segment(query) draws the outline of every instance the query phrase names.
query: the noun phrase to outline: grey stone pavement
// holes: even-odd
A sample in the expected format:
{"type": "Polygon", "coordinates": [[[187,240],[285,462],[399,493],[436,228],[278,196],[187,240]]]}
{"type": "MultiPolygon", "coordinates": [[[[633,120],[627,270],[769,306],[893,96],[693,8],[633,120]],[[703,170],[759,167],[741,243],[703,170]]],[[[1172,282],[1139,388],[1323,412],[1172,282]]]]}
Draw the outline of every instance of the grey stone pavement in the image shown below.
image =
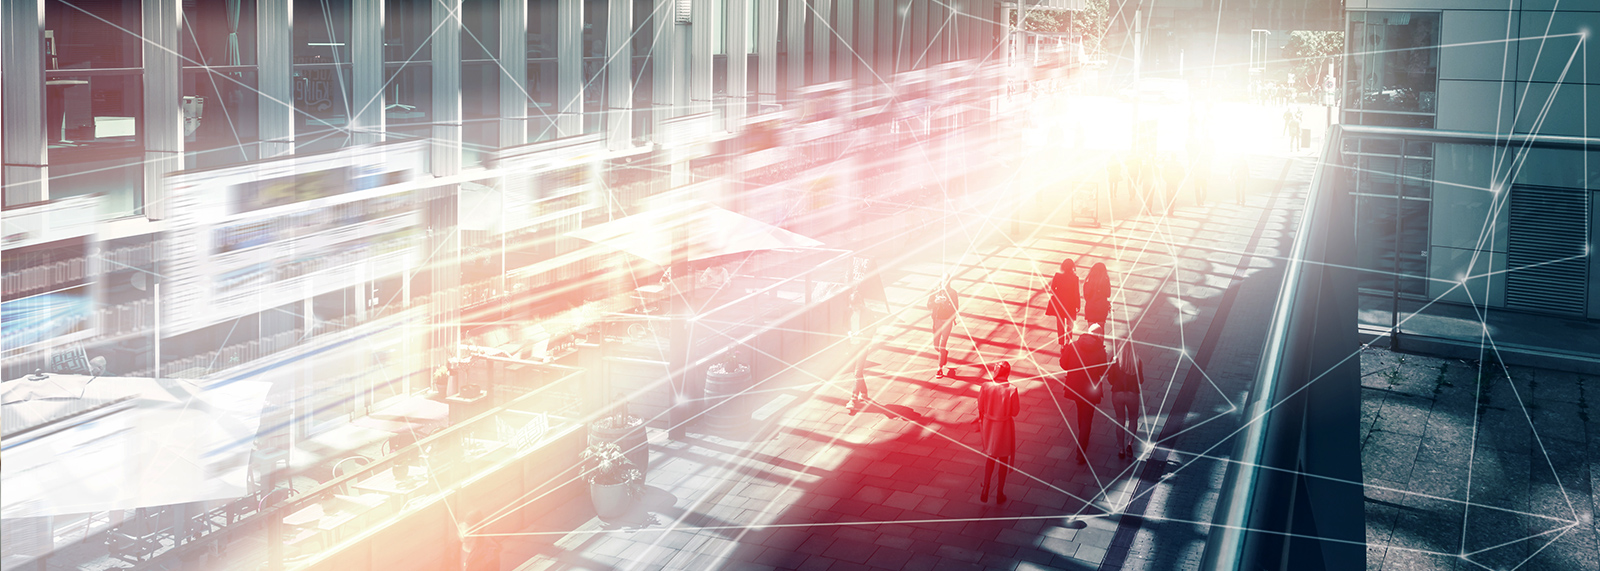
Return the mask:
{"type": "Polygon", "coordinates": [[[1469,361],[1404,354],[1371,347],[1362,354],[1363,464],[1366,503],[1368,570],[1523,569],[1589,571],[1600,569],[1600,538],[1593,515],[1600,505],[1600,415],[1589,412],[1600,404],[1600,378],[1550,370],[1498,365],[1494,360],[1469,361]]]}
{"type": "MultiPolygon", "coordinates": [[[[664,431],[653,431],[651,467],[640,512],[626,521],[600,522],[585,496],[561,505],[535,527],[499,538],[502,569],[1169,569],[1190,567],[1198,558],[1223,464],[1190,453],[1227,455],[1227,436],[1239,426],[1236,410],[1255,365],[1312,166],[1310,157],[1255,157],[1246,205],[1234,205],[1218,176],[1209,205],[1196,206],[1187,192],[1173,215],[1143,215],[1126,192],[1101,210],[1113,217],[1097,228],[1068,227],[1063,192],[1046,192],[1019,207],[1020,222],[979,199],[949,206],[956,215],[934,222],[919,235],[863,247],[883,262],[889,311],[861,336],[877,331],[865,350],[873,406],[855,415],[844,408],[855,376],[843,358],[862,347],[842,335],[826,366],[803,367],[759,386],[748,430],[711,436],[691,427],[689,439],[669,442],[664,431]],[[1114,344],[1132,338],[1147,366],[1138,459],[1117,459],[1109,406],[1098,408],[1085,466],[1078,465],[1072,405],[1042,373],[1058,372],[1054,334],[1040,291],[1063,257],[1074,257],[1081,277],[1095,261],[1107,263],[1115,289],[1110,334],[1114,344]],[[1016,457],[1003,504],[978,502],[983,461],[974,419],[982,365],[1010,359],[1022,398],[1016,457]],[[963,295],[962,319],[950,342],[956,376],[937,379],[924,296],[947,269],[963,295]]],[[[1079,156],[1061,177],[1100,177],[1100,157],[1079,156]]]]}

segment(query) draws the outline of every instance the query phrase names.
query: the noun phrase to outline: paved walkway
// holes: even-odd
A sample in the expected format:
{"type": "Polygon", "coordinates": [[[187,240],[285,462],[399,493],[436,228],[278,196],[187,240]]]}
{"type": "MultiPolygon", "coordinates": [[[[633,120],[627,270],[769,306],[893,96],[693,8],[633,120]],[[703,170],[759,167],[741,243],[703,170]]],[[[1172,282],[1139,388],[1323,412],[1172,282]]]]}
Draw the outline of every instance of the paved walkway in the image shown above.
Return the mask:
{"type": "MultiPolygon", "coordinates": [[[[1151,521],[1169,517],[1179,497],[1215,495],[1206,478],[1175,488],[1163,475],[1187,461],[1169,450],[1207,428],[1224,429],[1241,387],[1255,370],[1246,334],[1261,335],[1277,288],[1272,272],[1287,251],[1303,191],[1308,162],[1256,159],[1248,203],[1193,206],[1185,199],[1174,215],[1129,217],[1098,228],[1068,228],[1059,193],[1025,206],[1023,221],[1013,224],[1005,211],[987,219],[984,201],[951,206],[958,213],[940,226],[941,241],[900,240],[897,244],[924,244],[899,259],[882,255],[891,313],[883,317],[866,357],[874,406],[854,415],[845,409],[854,373],[841,362],[819,375],[801,368],[758,395],[763,402],[749,430],[737,435],[696,435],[678,442],[655,432],[644,510],[635,520],[606,524],[595,518],[586,496],[562,506],[534,528],[502,539],[504,569],[682,569],[1173,568],[1196,557],[1203,533],[1172,534],[1151,521]],[[1110,336],[1135,341],[1147,367],[1139,459],[1117,459],[1109,407],[1098,410],[1086,466],[1079,466],[1070,422],[1073,404],[1039,375],[1058,371],[1053,326],[1043,312],[1041,289],[1062,258],[1075,258],[1082,276],[1095,261],[1108,264],[1116,291],[1110,336]],[[1010,359],[1022,400],[1015,465],[1004,505],[978,502],[983,465],[974,418],[981,365],[1010,359]],[[950,343],[956,376],[935,379],[930,327],[922,299],[946,269],[963,295],[962,319],[950,343]],[[1173,435],[1167,418],[1176,409],[1180,426],[1201,429],[1173,435]],[[1218,311],[1231,303],[1245,318],[1218,319],[1218,311]],[[1153,519],[1123,516],[1130,508],[1153,519]]],[[[1209,508],[1186,504],[1183,519],[1206,522],[1209,508]]],[[[1117,213],[1133,213],[1138,207],[1125,194],[1111,205],[1117,213]]],[[[1095,176],[1099,165],[1083,159],[1078,176],[1095,176]]],[[[834,357],[856,350],[842,335],[834,357]]]]}
{"type": "Polygon", "coordinates": [[[1600,405],[1600,378],[1572,373],[1403,354],[1370,348],[1362,354],[1363,464],[1366,502],[1368,570],[1526,569],[1600,570],[1600,531],[1593,517],[1600,505],[1600,416],[1589,412],[1600,405]]]}

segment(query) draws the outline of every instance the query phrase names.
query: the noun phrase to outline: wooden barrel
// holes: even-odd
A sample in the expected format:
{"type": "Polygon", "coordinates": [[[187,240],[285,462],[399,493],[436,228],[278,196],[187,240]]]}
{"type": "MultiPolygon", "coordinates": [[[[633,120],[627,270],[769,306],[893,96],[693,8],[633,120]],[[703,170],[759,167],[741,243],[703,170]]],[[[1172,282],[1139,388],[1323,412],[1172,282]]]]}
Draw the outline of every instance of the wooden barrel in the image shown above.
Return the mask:
{"type": "Polygon", "coordinates": [[[743,428],[749,417],[744,405],[747,397],[738,394],[750,387],[751,377],[748,367],[725,373],[720,367],[713,367],[707,370],[705,388],[705,401],[706,411],[702,417],[704,426],[711,431],[729,435],[734,431],[743,428]]]}
{"type": "Polygon", "coordinates": [[[638,423],[618,428],[605,427],[595,423],[589,424],[588,443],[592,445],[607,442],[615,443],[620,447],[626,457],[634,464],[641,474],[647,474],[649,463],[649,448],[643,421],[632,416],[631,419],[638,423]]]}

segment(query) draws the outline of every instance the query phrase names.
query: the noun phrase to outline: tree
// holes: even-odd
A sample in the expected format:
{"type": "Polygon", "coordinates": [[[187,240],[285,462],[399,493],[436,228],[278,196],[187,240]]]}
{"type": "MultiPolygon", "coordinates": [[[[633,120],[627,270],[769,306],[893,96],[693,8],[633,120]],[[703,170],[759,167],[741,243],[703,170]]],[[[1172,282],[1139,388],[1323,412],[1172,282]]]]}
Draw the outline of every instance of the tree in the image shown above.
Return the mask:
{"type": "Polygon", "coordinates": [[[1345,45],[1345,33],[1337,31],[1293,31],[1283,50],[1283,57],[1289,62],[1294,78],[1293,87],[1300,93],[1315,93],[1320,91],[1323,77],[1327,74],[1330,64],[1336,64],[1343,53],[1345,45]]]}
{"type": "Polygon", "coordinates": [[[1071,22],[1071,30],[1081,37],[1084,50],[1091,60],[1098,60],[1103,40],[1110,26],[1109,7],[1109,0],[1084,0],[1083,9],[1074,13],[1071,22]]]}

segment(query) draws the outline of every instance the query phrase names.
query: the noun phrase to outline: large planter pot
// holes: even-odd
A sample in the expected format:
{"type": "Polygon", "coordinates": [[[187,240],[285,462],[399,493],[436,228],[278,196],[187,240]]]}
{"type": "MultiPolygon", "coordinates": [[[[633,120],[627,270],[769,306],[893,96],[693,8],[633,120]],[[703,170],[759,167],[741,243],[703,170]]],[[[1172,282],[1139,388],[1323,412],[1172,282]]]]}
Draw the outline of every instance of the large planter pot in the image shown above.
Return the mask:
{"type": "Polygon", "coordinates": [[[633,423],[623,427],[605,427],[597,423],[591,423],[588,427],[588,445],[593,445],[603,443],[615,443],[621,448],[625,455],[635,466],[641,474],[648,474],[649,460],[649,449],[644,425],[642,420],[635,417],[630,417],[633,423]]]}
{"type": "Polygon", "coordinates": [[[706,374],[705,397],[707,409],[704,418],[704,424],[708,430],[724,434],[730,434],[744,427],[748,420],[749,414],[744,405],[745,398],[739,394],[749,388],[752,378],[747,367],[727,372],[718,367],[710,367],[706,374]]]}
{"type": "Polygon", "coordinates": [[[591,500],[598,517],[604,520],[613,520],[622,518],[631,512],[634,502],[634,498],[629,491],[629,484],[625,483],[608,485],[591,483],[590,488],[591,500]]]}

